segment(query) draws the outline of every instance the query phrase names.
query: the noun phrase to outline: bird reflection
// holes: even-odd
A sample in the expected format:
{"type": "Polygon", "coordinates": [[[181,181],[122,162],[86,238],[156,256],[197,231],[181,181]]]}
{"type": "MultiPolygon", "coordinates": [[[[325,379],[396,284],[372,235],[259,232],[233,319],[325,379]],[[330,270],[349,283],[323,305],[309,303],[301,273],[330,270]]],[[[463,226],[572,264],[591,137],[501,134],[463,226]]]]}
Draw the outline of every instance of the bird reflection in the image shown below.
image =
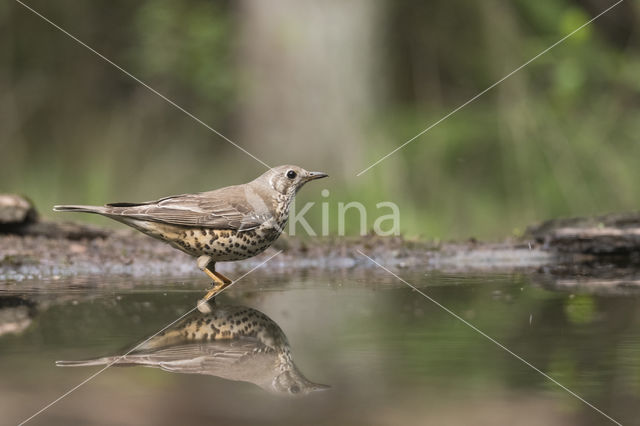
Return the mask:
{"type": "Polygon", "coordinates": [[[57,361],[57,366],[89,366],[113,364],[115,366],[130,366],[139,365],[158,368],[170,372],[211,375],[230,380],[254,383],[265,390],[276,394],[303,395],[314,391],[328,389],[329,386],[311,382],[303,376],[294,363],[288,341],[282,329],[271,319],[263,313],[253,308],[242,306],[222,306],[213,302],[208,305],[212,309],[207,313],[195,311],[163,332],[153,337],[125,356],[117,355],[81,361],[57,361]]]}

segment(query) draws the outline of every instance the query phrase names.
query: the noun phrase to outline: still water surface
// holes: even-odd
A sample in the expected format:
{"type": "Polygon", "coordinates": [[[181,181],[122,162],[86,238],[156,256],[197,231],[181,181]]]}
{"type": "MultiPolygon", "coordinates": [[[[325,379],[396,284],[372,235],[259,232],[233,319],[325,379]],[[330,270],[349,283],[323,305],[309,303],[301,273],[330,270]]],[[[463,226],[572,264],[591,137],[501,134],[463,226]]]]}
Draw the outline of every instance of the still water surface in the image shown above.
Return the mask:
{"type": "MultiPolygon", "coordinates": [[[[29,425],[104,424],[141,425],[204,424],[453,424],[588,425],[611,424],[606,418],[388,274],[369,271],[353,275],[333,271],[281,276],[257,271],[221,295],[209,315],[195,311],[121,360],[132,367],[111,367],[31,421],[29,425]]],[[[538,275],[453,275],[399,271],[404,278],[623,424],[640,424],[640,297],[633,291],[612,291],[607,287],[576,287],[538,275]]],[[[77,278],[0,284],[0,424],[17,424],[110,362],[154,334],[193,308],[208,284],[205,279],[131,280],[125,277],[77,278]],[[63,368],[55,364],[59,361],[85,360],[88,365],[63,368]]]]}

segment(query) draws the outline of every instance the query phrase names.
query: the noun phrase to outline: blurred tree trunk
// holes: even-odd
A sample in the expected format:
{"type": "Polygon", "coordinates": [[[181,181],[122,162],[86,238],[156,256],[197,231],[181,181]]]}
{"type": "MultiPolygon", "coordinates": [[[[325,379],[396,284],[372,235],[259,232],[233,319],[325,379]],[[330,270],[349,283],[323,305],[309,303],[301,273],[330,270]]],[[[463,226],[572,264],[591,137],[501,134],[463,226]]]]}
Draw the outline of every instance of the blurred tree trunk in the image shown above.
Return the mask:
{"type": "Polygon", "coordinates": [[[357,172],[368,135],[365,129],[373,111],[378,93],[374,76],[382,74],[379,65],[380,47],[377,24],[382,3],[360,0],[347,2],[332,0],[320,4],[310,0],[280,0],[276,1],[242,0],[238,13],[242,41],[239,56],[241,78],[240,140],[271,165],[286,163],[299,163],[308,168],[329,167],[332,173],[343,171],[347,176],[357,172]]]}

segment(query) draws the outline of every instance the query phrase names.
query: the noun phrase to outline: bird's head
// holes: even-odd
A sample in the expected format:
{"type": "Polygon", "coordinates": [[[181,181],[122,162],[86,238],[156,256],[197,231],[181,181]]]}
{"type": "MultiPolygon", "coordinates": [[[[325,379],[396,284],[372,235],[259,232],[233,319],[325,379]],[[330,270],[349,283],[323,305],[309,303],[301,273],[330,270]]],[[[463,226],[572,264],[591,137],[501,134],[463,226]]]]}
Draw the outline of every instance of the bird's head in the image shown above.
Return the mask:
{"type": "Polygon", "coordinates": [[[329,176],[325,173],[321,172],[311,172],[297,166],[291,165],[285,165],[272,168],[257,179],[263,181],[273,189],[282,195],[294,196],[301,187],[306,183],[312,180],[323,178],[329,176]]]}
{"type": "Polygon", "coordinates": [[[275,376],[270,386],[264,387],[268,391],[282,395],[293,396],[303,396],[313,392],[327,390],[332,386],[312,382],[305,378],[297,369],[294,364],[289,364],[281,372],[275,376]]]}

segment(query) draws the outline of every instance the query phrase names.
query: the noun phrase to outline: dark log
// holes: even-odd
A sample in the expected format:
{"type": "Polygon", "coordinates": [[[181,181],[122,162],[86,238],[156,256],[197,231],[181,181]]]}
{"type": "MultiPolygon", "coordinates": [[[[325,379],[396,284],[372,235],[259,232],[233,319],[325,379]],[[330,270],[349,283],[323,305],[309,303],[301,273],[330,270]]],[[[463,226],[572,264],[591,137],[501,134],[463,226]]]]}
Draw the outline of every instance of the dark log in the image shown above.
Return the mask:
{"type": "Polygon", "coordinates": [[[621,255],[628,256],[640,253],[640,213],[626,213],[622,214],[612,214],[596,217],[582,218],[557,219],[546,221],[541,224],[529,227],[525,233],[542,245],[544,249],[552,249],[560,252],[602,255],[621,255]]]}

